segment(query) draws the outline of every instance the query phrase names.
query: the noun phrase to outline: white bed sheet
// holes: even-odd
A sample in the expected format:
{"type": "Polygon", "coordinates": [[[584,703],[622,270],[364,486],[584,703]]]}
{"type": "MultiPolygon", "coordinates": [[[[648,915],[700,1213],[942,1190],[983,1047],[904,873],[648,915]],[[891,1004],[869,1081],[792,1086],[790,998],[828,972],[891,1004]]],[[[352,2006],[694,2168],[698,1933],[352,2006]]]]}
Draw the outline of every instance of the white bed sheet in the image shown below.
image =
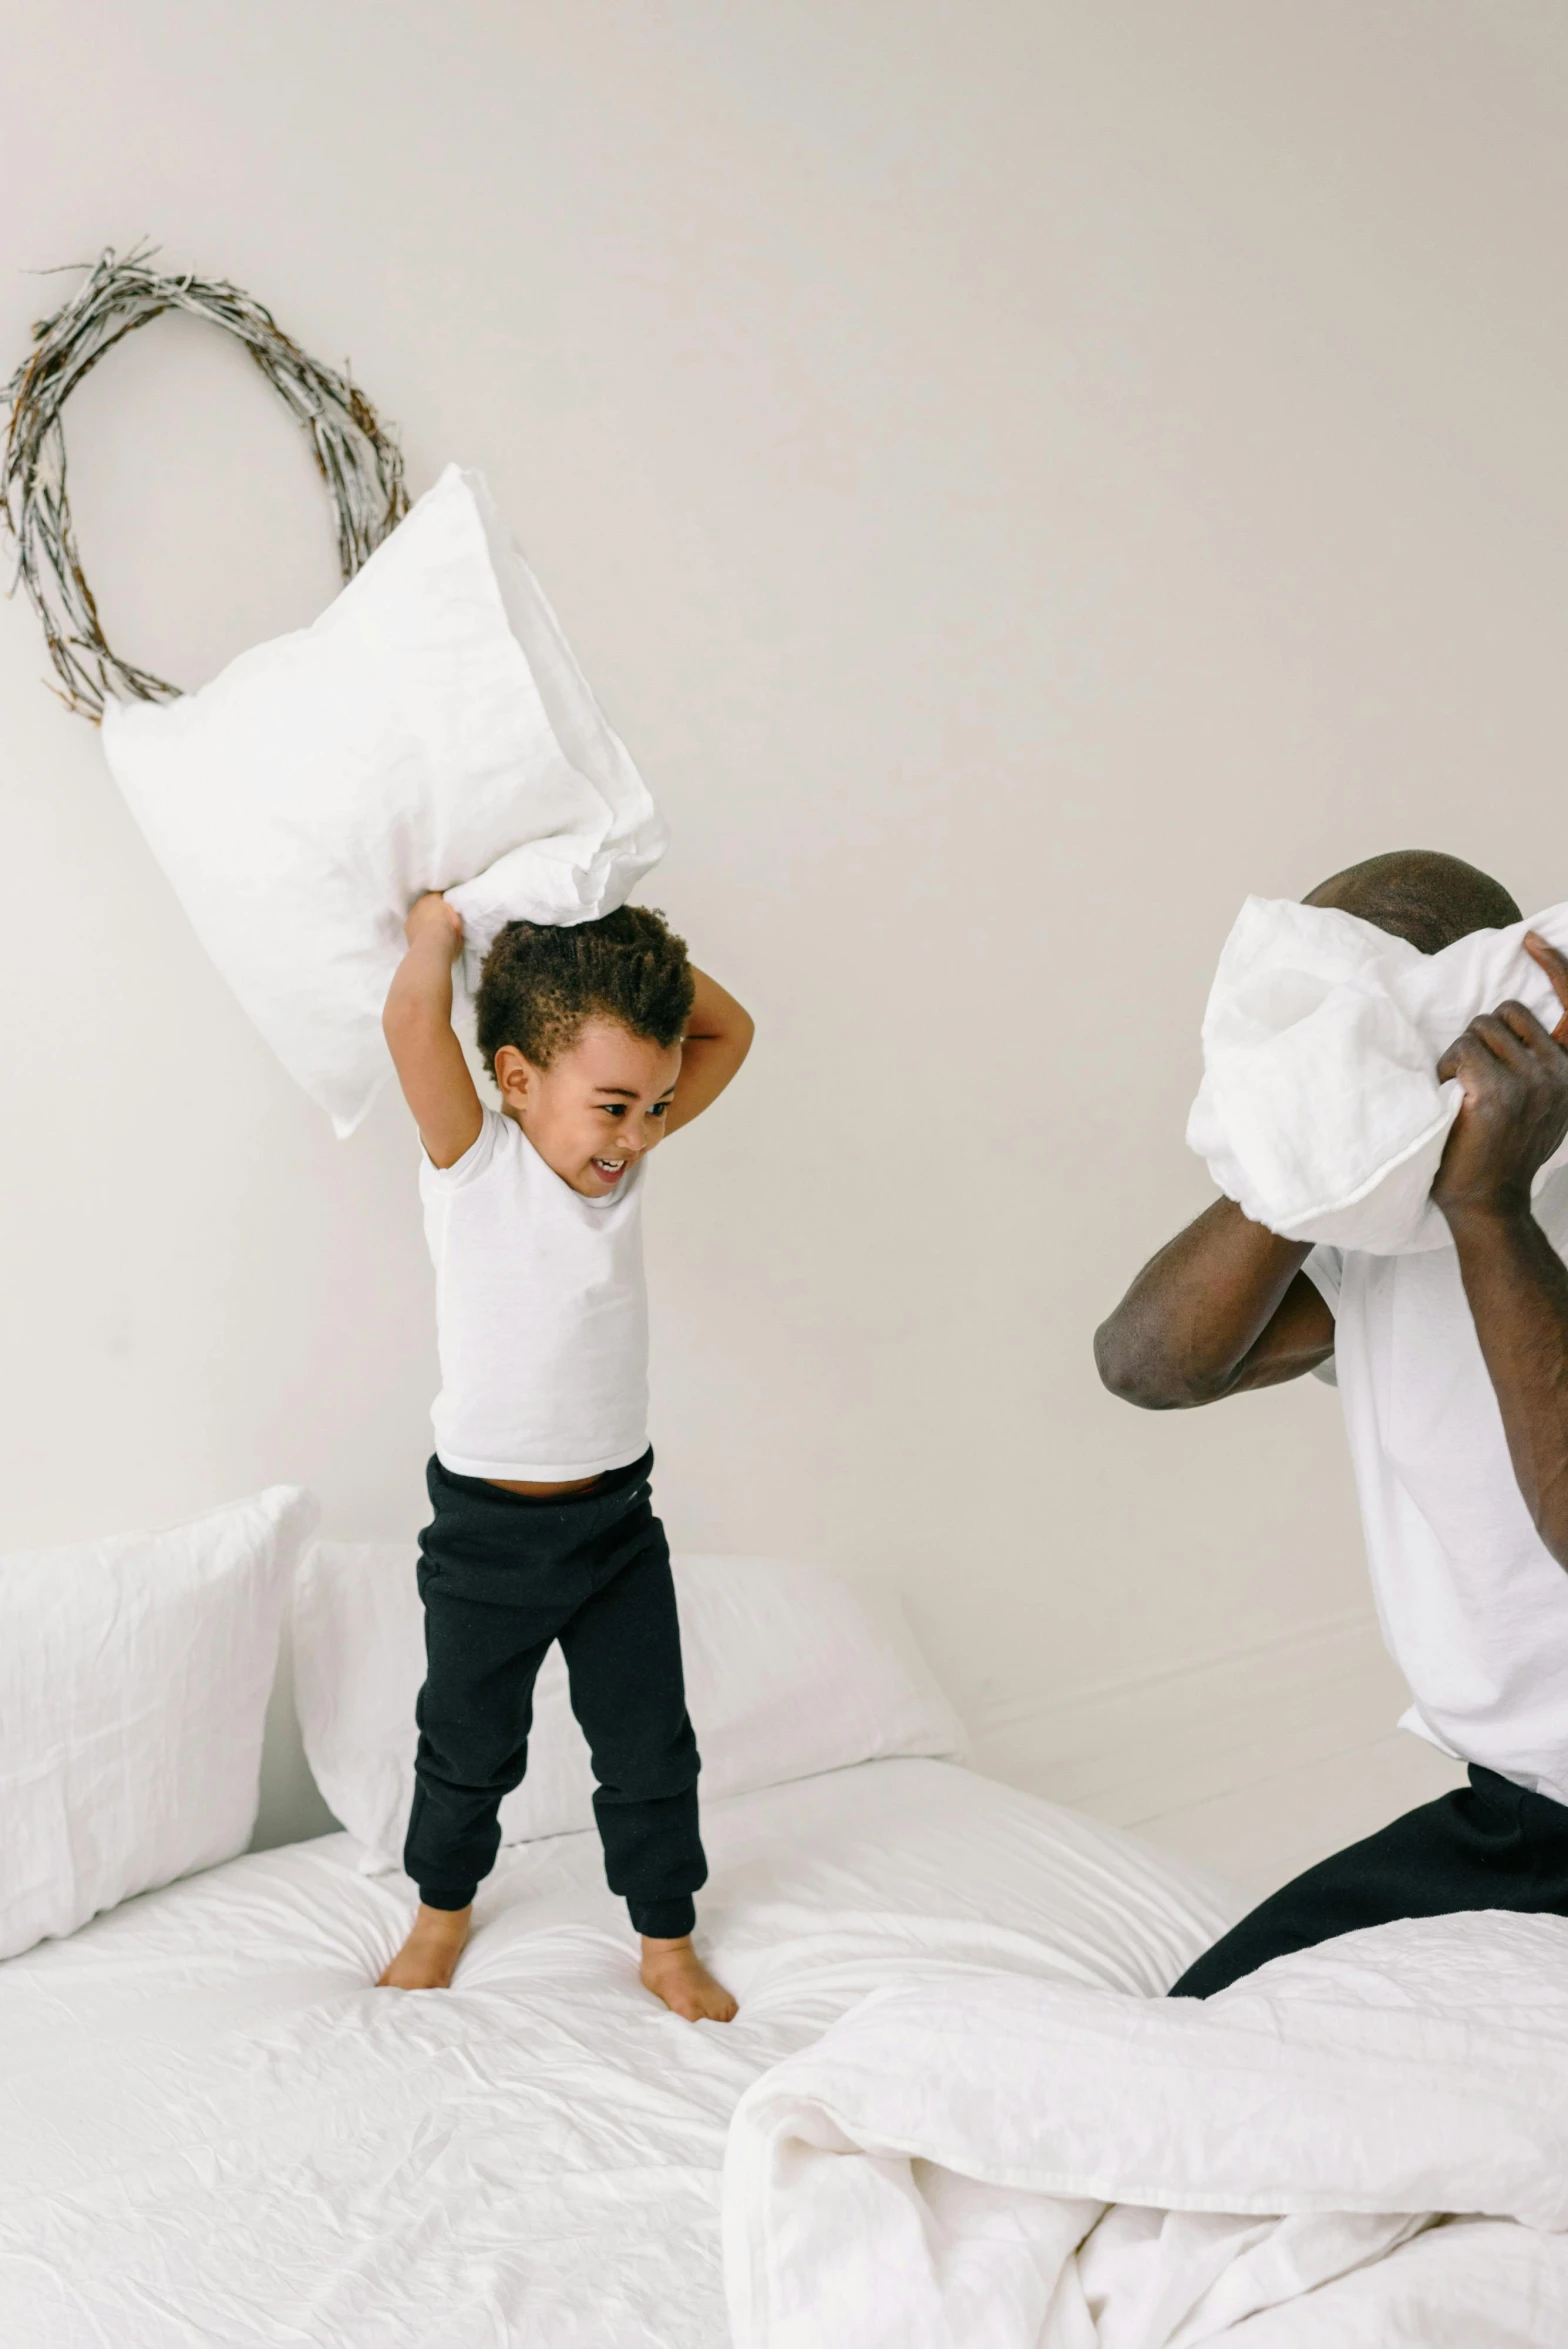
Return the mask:
{"type": "Polygon", "coordinates": [[[245,1858],[140,1900],[0,1968],[0,2342],[24,2349],[716,2349],[728,2340],[719,2252],[719,2191],[726,2130],[737,2100],[767,2068],[811,2042],[865,1993],[893,1982],[995,1971],[1156,1993],[1235,1913],[1205,1881],[1112,1830],[943,1762],[892,1759],[729,1800],[704,1815],[713,1878],[702,1901],[703,1944],[742,2005],[734,2025],[684,2025],[639,1988],[624,1910],[603,1888],[597,1840],[584,1834],[507,1850],[477,1905],[475,1935],[450,1993],[390,1994],[370,1987],[406,1927],[413,1895],[405,1880],[358,1873],[359,1846],[341,1835],[245,1858]]]}

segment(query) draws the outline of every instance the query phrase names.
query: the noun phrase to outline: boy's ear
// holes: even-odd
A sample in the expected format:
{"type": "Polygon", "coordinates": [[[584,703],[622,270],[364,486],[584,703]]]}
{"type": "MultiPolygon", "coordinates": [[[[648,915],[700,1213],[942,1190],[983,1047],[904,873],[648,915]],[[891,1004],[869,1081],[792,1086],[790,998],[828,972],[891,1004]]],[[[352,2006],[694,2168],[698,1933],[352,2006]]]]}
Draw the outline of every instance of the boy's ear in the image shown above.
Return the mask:
{"type": "Polygon", "coordinates": [[[495,1081],[503,1099],[520,1105],[527,1100],[534,1071],[520,1050],[514,1046],[505,1045],[498,1048],[493,1057],[495,1081]]]}

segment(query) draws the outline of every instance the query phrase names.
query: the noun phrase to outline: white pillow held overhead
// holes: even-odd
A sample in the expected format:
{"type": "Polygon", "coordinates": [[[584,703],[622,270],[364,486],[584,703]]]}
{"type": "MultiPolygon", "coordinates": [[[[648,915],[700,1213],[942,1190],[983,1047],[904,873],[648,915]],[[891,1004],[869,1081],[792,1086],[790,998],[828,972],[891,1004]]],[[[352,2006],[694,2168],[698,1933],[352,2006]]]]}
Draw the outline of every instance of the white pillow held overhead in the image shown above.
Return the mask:
{"type": "Polygon", "coordinates": [[[294,1487],[275,1487],[162,1532],[114,1536],[65,1548],[0,1556],[0,1959],[46,1938],[69,1934],[103,1908],[243,1851],[255,1823],[263,1729],[290,1569],[315,1516],[309,1496],[294,1487]]]}
{"type": "Polygon", "coordinates": [[[379,1021],[413,899],[443,889],[465,919],[468,983],[499,928],[511,918],[570,925],[615,909],[662,853],[667,834],[634,764],[597,706],[536,580],[510,541],[479,475],[451,466],[311,627],[250,649],[201,690],[167,705],[109,703],[101,729],[109,766],[208,953],[285,1066],[346,1136],[361,1121],[390,1066],[379,1021]]]}
{"type": "MultiPolygon", "coordinates": [[[[1563,1014],[1550,982],[1522,945],[1530,929],[1568,952],[1568,904],[1504,929],[1477,931],[1433,956],[1342,910],[1249,897],[1222,952],[1203,1022],[1204,1076],[1186,1127],[1189,1146],[1205,1159],[1215,1183],[1253,1219],[1283,1236],[1386,1256],[1448,1245],[1449,1230],[1429,1194],[1462,1094],[1457,1080],[1437,1081],[1437,1061],[1473,1018],[1510,998],[1524,1001],[1550,1031],[1563,1014]]],[[[1568,1159],[1567,1142],[1537,1174],[1537,1186],[1568,1159]]]]}
{"type": "MultiPolygon", "coordinates": [[[[895,1591],[810,1566],[750,1558],[676,1557],[674,1564],[688,1701],[703,1761],[701,1794],[708,1801],[890,1755],[956,1756],[963,1750],[963,1731],[914,1642],[895,1591]]],[[[381,1865],[399,1862],[413,1791],[414,1701],[424,1676],[423,1621],[411,1547],[320,1541],[307,1555],[296,1579],[293,1629],[296,1703],[312,1774],[335,1815],[381,1865]]],[[[537,1680],[527,1776],[500,1807],[502,1841],[512,1843],[591,1828],[593,1781],[585,1740],[570,1707],[563,1659],[554,1646],[537,1680]]]]}

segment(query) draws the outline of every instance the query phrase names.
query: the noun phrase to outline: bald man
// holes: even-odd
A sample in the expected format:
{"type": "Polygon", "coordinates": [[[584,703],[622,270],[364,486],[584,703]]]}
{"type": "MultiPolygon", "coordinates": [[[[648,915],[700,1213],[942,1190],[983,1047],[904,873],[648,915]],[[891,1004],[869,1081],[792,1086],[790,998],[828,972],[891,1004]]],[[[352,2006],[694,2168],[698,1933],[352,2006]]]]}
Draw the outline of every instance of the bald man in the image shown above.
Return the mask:
{"type": "MultiPolygon", "coordinates": [[[[1568,1134],[1568,961],[1532,934],[1527,948],[1551,979],[1565,1014],[1550,1034],[1524,1005],[1510,1001],[1475,1019],[1439,1062],[1439,1076],[1459,1078],[1463,1100],[1432,1189],[1454,1247],[1379,1258],[1279,1238],[1221,1198],[1155,1256],[1096,1335],[1096,1361],[1109,1390],[1144,1409],[1199,1407],[1316,1371],[1339,1384],[1381,1623],[1423,1720],[1468,1766],[1469,1783],[1315,1867],[1264,1902],[1186,1972],[1171,1994],[1204,1998],[1273,1958],[1382,1921],[1490,1908],[1568,1914],[1568,1169],[1553,1176],[1532,1201],[1532,1177],[1568,1134]]],[[[1353,913],[1430,954],[1477,929],[1505,927],[1523,918],[1502,885],[1458,859],[1414,850],[1376,858],[1325,881],[1305,902],[1353,913]]]]}

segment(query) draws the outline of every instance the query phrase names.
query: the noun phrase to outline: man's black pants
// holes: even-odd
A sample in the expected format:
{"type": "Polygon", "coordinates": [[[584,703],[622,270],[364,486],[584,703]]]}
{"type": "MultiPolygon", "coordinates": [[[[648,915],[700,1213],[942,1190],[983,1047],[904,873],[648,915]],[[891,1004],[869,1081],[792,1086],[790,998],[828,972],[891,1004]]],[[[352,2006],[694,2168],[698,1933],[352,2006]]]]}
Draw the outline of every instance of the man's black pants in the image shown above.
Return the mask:
{"type": "Polygon", "coordinates": [[[572,1706],[587,1738],[597,1782],[594,1804],[610,1888],[627,1900],[635,1930],[662,1939],[688,1934],[696,1921],[692,1897],[708,1873],[698,1830],[698,1752],[686,1709],[675,1597],[665,1536],[650,1501],[651,1452],[577,1493],[547,1498],[516,1495],[480,1479],[452,1475],[433,1457],[426,1475],[434,1516],[420,1537],[419,1587],[425,1610],[427,1674],[417,1705],[416,1785],[403,1861],[425,1904],[445,1910],[466,1907],[496,1858],[499,1802],[524,1778],[535,1678],[551,1643],[558,1638],[567,1664],[572,1706]]]}
{"type": "Polygon", "coordinates": [[[1204,1999],[1275,1958],[1369,1926],[1399,1920],[1490,1909],[1568,1915],[1568,1806],[1520,1787],[1483,1767],[1469,1766],[1469,1786],[1448,1793],[1302,1874],[1245,1917],[1181,1976],[1168,1995],[1204,1999]]]}

